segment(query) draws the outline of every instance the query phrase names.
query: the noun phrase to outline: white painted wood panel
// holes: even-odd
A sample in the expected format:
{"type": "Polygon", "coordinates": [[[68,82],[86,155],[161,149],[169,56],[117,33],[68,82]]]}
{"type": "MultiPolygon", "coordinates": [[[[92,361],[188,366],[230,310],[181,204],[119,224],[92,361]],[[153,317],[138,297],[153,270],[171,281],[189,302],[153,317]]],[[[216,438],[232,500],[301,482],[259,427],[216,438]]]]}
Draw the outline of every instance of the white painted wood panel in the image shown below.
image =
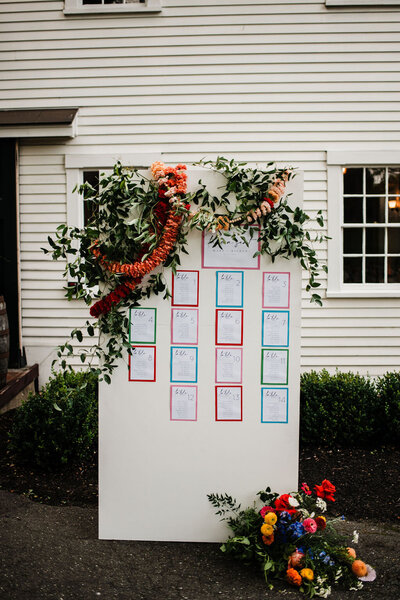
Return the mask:
{"type": "MultiPolygon", "coordinates": [[[[63,263],[52,263],[40,251],[59,223],[66,220],[66,190],[65,155],[161,152],[166,163],[188,162],[221,154],[253,163],[275,160],[282,165],[294,165],[305,172],[304,208],[313,219],[320,209],[326,218],[327,198],[326,150],[399,150],[400,12],[399,7],[335,8],[327,10],[322,0],[252,0],[243,4],[242,0],[163,0],[163,12],[156,15],[64,16],[62,1],[28,0],[10,2],[0,0],[0,21],[6,24],[0,35],[0,108],[79,107],[78,137],[67,142],[20,140],[21,267],[24,339],[31,357],[62,342],[69,328],[86,319],[87,307],[79,302],[67,302],[63,297],[63,263]]],[[[400,302],[394,298],[329,298],[323,308],[311,307],[303,289],[303,369],[339,367],[377,374],[400,365],[397,343],[400,323],[400,302]]],[[[326,242],[317,251],[321,260],[327,260],[326,242]]],[[[321,290],[324,296],[327,279],[323,274],[321,290]]],[[[313,223],[309,228],[313,233],[319,228],[313,223]]]]}

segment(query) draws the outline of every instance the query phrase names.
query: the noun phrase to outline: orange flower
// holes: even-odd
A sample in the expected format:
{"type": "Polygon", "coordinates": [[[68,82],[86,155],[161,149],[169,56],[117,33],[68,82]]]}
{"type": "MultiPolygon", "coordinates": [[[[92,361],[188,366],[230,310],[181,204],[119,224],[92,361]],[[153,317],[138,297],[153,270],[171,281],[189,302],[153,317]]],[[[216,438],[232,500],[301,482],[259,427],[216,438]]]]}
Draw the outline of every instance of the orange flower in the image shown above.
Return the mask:
{"type": "Polygon", "coordinates": [[[352,570],[354,574],[358,577],[363,577],[367,574],[367,570],[368,572],[367,566],[363,561],[359,560],[355,560],[352,564],[352,570]]]}
{"type": "Polygon", "coordinates": [[[299,587],[300,586],[302,582],[302,578],[298,572],[294,569],[293,568],[289,568],[286,573],[287,581],[291,584],[299,587]]]}
{"type": "Polygon", "coordinates": [[[355,559],[356,557],[356,553],[354,549],[350,547],[348,547],[347,550],[348,554],[353,558],[355,559]]]}

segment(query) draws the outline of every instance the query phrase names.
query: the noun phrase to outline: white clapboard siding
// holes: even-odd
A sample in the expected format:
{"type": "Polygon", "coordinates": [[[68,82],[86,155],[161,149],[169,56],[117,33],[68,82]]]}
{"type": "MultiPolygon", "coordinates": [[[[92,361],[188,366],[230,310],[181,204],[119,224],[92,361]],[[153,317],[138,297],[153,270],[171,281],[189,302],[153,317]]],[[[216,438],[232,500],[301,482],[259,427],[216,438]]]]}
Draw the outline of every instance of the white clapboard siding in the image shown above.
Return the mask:
{"type": "MultiPolygon", "coordinates": [[[[72,140],[20,140],[19,177],[23,334],[29,357],[44,356],[38,352],[63,342],[71,329],[85,322],[89,314],[85,303],[64,299],[64,262],[54,263],[41,251],[59,223],[66,221],[65,155],[161,153],[165,163],[190,162],[219,155],[259,164],[274,160],[281,166],[290,165],[304,171],[304,208],[313,220],[309,228],[313,235],[321,230],[314,220],[320,209],[327,220],[327,150],[399,149],[400,107],[400,7],[326,8],[324,0],[217,0],[164,0],[161,14],[63,15],[63,1],[43,0],[0,1],[0,21],[6,24],[0,32],[0,108],[79,107],[78,135],[72,140]]],[[[399,330],[400,306],[396,298],[326,298],[322,308],[309,303],[309,295],[302,289],[302,307],[303,369],[347,369],[375,375],[400,366],[399,330]]],[[[322,263],[327,261],[327,242],[315,248],[322,263]]],[[[328,277],[322,272],[320,293],[324,296],[328,277]]],[[[90,341],[86,336],[81,349],[86,350],[90,341]]],[[[307,285],[307,274],[303,272],[303,288],[307,285]]],[[[78,355],[71,364],[81,365],[78,355]]]]}

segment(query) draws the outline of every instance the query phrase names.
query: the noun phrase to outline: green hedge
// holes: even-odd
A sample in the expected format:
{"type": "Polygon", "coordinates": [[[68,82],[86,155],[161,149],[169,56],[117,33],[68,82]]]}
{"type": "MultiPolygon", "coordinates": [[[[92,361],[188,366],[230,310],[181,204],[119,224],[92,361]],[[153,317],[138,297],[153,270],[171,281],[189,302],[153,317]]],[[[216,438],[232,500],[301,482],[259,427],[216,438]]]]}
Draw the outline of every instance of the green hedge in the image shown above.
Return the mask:
{"type": "Polygon", "coordinates": [[[331,376],[325,369],[319,372],[313,371],[301,375],[300,436],[302,443],[311,445],[356,446],[377,446],[385,444],[398,444],[400,431],[400,373],[390,373],[374,379],[350,372],[337,372],[331,376]]]}
{"type": "Polygon", "coordinates": [[[73,463],[87,458],[94,452],[98,434],[98,408],[97,377],[89,372],[77,372],[71,371],[54,375],[38,394],[31,395],[16,412],[10,436],[10,447],[17,461],[28,465],[46,470],[58,470],[73,463]]]}

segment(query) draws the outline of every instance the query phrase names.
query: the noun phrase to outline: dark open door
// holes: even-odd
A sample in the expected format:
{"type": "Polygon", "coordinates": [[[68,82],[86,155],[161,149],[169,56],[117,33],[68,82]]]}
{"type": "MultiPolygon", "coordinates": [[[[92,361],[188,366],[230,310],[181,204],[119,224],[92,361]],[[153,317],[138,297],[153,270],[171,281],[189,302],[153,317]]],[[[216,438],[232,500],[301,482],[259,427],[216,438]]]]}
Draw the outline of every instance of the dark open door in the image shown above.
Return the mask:
{"type": "Polygon", "coordinates": [[[9,368],[19,368],[25,364],[20,345],[19,316],[18,267],[18,255],[17,246],[18,242],[17,227],[16,162],[16,141],[11,139],[1,139],[0,144],[0,295],[4,296],[6,301],[10,333],[10,349],[9,368]]]}

